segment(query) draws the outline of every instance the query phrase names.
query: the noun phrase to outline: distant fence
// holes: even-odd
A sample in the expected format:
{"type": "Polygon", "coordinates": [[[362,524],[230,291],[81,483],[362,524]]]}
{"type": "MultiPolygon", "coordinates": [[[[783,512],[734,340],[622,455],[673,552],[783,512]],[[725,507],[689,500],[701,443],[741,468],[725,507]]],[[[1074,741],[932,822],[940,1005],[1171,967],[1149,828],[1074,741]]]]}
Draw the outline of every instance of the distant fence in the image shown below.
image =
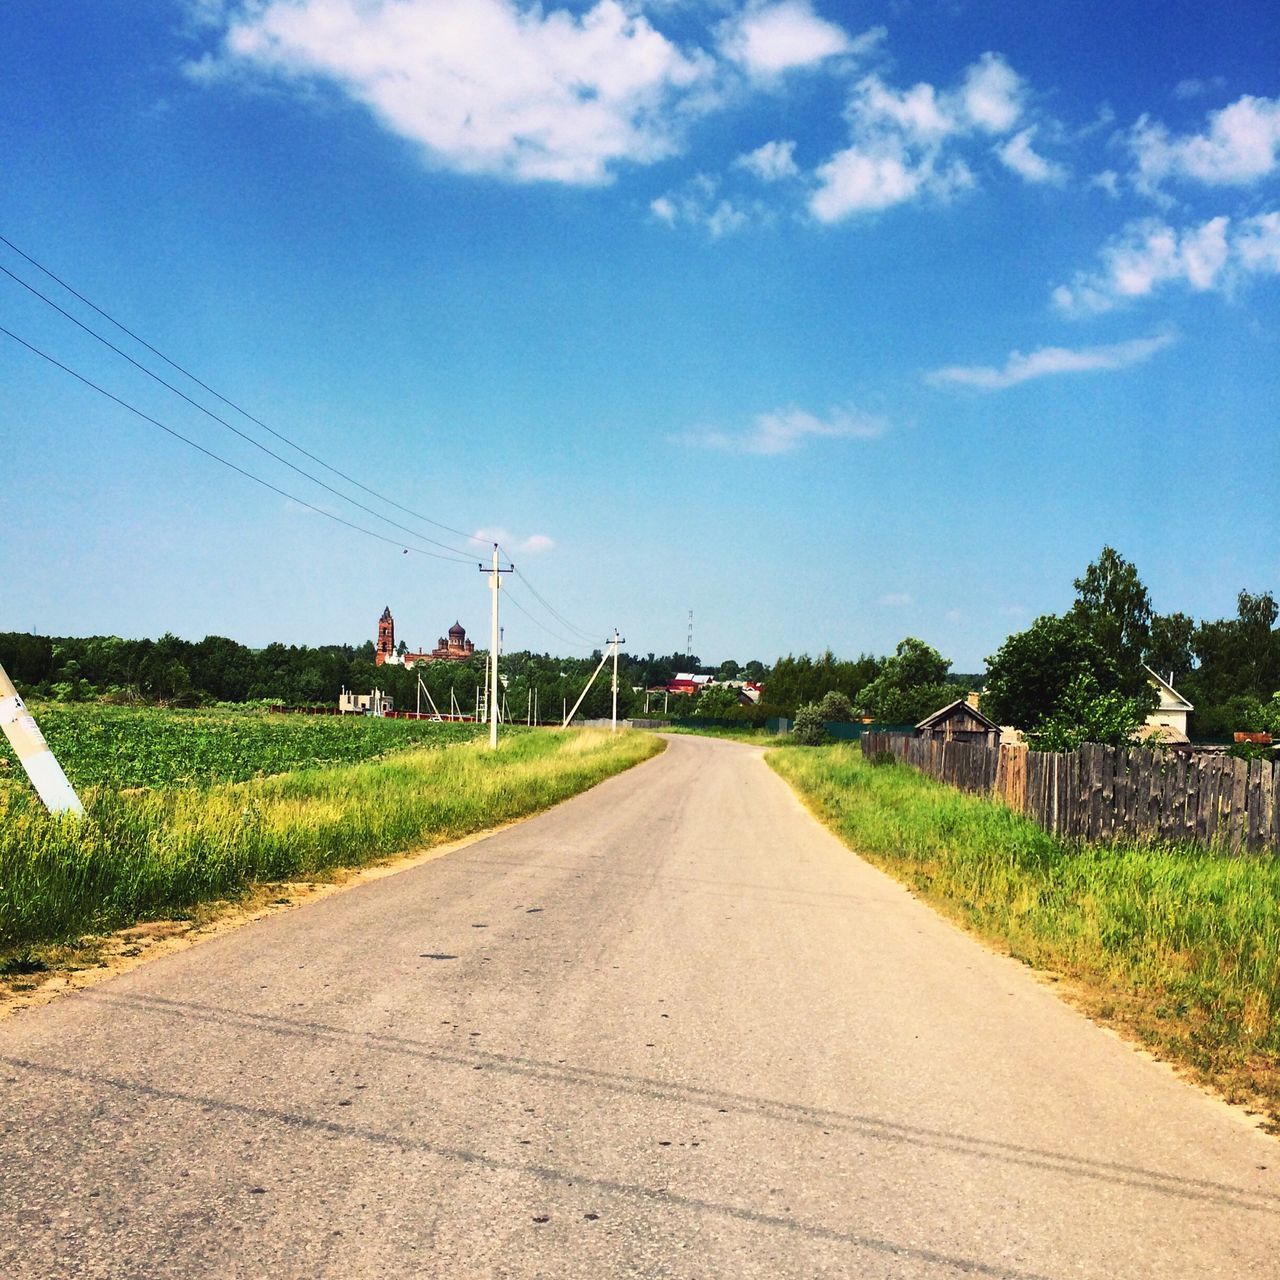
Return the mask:
{"type": "Polygon", "coordinates": [[[1231,849],[1280,851],[1280,765],[1267,761],[1248,761],[1220,755],[1185,755],[1086,744],[1072,753],[1040,753],[1023,747],[990,747],[900,734],[869,733],[860,740],[865,757],[883,752],[960,789],[994,796],[1054,834],[1073,839],[1096,841],[1138,836],[1204,844],[1216,843],[1231,849]]]}

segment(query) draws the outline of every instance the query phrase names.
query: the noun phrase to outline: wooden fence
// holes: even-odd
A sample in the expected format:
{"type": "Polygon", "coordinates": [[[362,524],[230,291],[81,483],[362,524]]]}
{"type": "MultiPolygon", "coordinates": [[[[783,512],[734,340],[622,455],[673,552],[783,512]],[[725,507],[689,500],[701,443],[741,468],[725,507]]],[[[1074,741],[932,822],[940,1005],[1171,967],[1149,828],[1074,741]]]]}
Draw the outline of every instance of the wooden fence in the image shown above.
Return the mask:
{"type": "Polygon", "coordinates": [[[1040,753],[1023,747],[989,747],[930,738],[874,733],[861,738],[862,753],[869,758],[883,751],[944,782],[969,791],[992,795],[1053,833],[1067,838],[1094,841],[1140,836],[1172,841],[1214,844],[1230,849],[1280,852],[1280,765],[1266,761],[1245,761],[1221,755],[1189,755],[1087,745],[1071,753],[1040,753]]]}

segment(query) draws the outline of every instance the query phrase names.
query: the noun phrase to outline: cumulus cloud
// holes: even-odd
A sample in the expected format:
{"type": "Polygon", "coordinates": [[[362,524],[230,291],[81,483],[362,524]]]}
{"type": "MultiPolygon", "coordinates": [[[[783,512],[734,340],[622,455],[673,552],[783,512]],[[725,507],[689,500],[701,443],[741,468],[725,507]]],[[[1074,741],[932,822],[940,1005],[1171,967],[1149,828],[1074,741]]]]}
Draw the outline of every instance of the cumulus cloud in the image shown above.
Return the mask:
{"type": "Polygon", "coordinates": [[[1154,192],[1167,179],[1180,179],[1210,185],[1248,185],[1276,172],[1280,164],[1280,98],[1263,98],[1246,95],[1222,109],[1208,113],[1206,130],[1186,136],[1172,136],[1165,125],[1144,115],[1135,123],[1126,140],[1136,163],[1135,182],[1142,191],[1154,192]]]}
{"type": "Polygon", "coordinates": [[[810,66],[833,56],[863,53],[884,37],[883,28],[877,28],[855,39],[843,28],[816,15],[809,0],[782,0],[776,3],[752,3],[741,13],[725,21],[718,30],[721,53],[753,76],[770,77],[793,69],[810,66]]]}
{"type": "Polygon", "coordinates": [[[930,383],[966,386],[988,391],[1003,390],[1034,379],[1063,374],[1119,370],[1144,362],[1176,341],[1171,333],[1109,345],[1072,349],[1060,347],[1042,347],[1030,353],[1012,352],[1002,368],[979,366],[953,366],[939,369],[926,376],[930,383]]]}
{"type": "Polygon", "coordinates": [[[1097,268],[1076,274],[1071,283],[1062,285],[1053,290],[1053,303],[1064,313],[1076,315],[1097,314],[1150,295],[1163,285],[1182,285],[1194,292],[1229,291],[1251,276],[1280,274],[1280,213],[1274,211],[1234,221],[1223,215],[1181,230],[1153,217],[1130,223],[1119,236],[1100,251],[1097,268]]]}
{"type": "Polygon", "coordinates": [[[998,53],[987,52],[966,71],[960,96],[966,116],[975,127],[992,134],[1002,134],[1012,129],[1022,114],[1026,91],[1025,82],[998,53]]]}
{"type": "Polygon", "coordinates": [[[727,452],[771,456],[793,452],[807,441],[815,439],[873,439],[884,434],[888,425],[883,418],[851,408],[837,407],[822,418],[794,406],[783,410],[758,415],[746,430],[735,432],[715,430],[696,431],[678,438],[678,442],[727,452]]]}
{"type": "Polygon", "coordinates": [[[238,0],[227,6],[220,50],[214,59],[195,64],[194,73],[207,78],[221,67],[267,75],[298,85],[327,84],[368,109],[389,130],[421,146],[433,163],[468,172],[495,174],[517,180],[594,184],[607,181],[618,163],[651,163],[678,150],[680,123],[713,72],[708,55],[680,50],[633,7],[616,0],[601,0],[582,10],[525,5],[509,0],[238,0]]]}
{"type": "Polygon", "coordinates": [[[511,534],[507,529],[499,527],[477,529],[472,536],[477,542],[489,544],[498,543],[507,554],[535,554],[553,549],[556,544],[552,538],[544,534],[534,534],[523,537],[511,534]]]}
{"type": "MultiPolygon", "coordinates": [[[[977,183],[972,168],[958,149],[967,139],[971,146],[976,136],[1009,134],[1024,118],[1025,80],[997,54],[987,53],[965,70],[957,86],[947,91],[923,82],[902,90],[890,86],[878,75],[866,76],[856,84],[846,111],[852,142],[817,168],[808,209],[819,221],[834,222],[858,213],[875,212],[918,199],[946,200],[977,183]]],[[[1030,125],[996,149],[1003,163],[1028,181],[1060,181],[1065,172],[1031,148],[1036,126],[1030,125]]]]}
{"type": "Polygon", "coordinates": [[[651,201],[649,207],[652,216],[671,228],[681,224],[703,228],[714,240],[746,227],[753,220],[767,223],[773,214],[758,202],[744,204],[720,195],[720,180],[713,175],[698,174],[682,186],[651,201]]]}
{"type": "Polygon", "coordinates": [[[1032,143],[1036,130],[1036,126],[1030,126],[1016,134],[997,148],[996,153],[1001,162],[1028,182],[1036,184],[1046,183],[1060,185],[1066,181],[1067,172],[1064,167],[1048,160],[1034,150],[1032,143]]]}
{"type": "Polygon", "coordinates": [[[739,156],[734,162],[735,166],[746,169],[764,182],[774,182],[798,175],[799,169],[794,157],[795,140],[770,141],[750,152],[739,156]]]}

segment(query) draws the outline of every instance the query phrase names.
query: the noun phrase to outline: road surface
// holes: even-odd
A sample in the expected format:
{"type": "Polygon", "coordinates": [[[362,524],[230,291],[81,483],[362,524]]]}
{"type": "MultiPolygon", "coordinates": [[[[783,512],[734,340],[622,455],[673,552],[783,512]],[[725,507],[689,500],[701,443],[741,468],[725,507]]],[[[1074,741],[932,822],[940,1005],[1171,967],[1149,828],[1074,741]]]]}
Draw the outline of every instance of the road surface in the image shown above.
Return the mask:
{"type": "Polygon", "coordinates": [[[0,1275],[26,1277],[727,1277],[1076,1277],[1280,1277],[1280,1144],[1071,1010],[1021,968],[962,935],[827,835],[749,746],[681,736],[663,756],[553,811],[438,860],[245,927],[0,1024],[0,1275]]]}

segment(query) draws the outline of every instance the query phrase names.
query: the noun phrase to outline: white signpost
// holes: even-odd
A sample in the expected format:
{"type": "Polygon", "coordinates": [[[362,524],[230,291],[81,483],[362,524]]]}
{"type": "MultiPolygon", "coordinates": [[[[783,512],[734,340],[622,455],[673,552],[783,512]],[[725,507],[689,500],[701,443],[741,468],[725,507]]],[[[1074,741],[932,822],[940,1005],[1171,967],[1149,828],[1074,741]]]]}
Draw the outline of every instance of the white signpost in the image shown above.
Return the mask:
{"type": "Polygon", "coordinates": [[[4,670],[0,666],[0,725],[41,800],[51,812],[68,812],[83,816],[83,805],[48,745],[36,722],[4,670]]]}

